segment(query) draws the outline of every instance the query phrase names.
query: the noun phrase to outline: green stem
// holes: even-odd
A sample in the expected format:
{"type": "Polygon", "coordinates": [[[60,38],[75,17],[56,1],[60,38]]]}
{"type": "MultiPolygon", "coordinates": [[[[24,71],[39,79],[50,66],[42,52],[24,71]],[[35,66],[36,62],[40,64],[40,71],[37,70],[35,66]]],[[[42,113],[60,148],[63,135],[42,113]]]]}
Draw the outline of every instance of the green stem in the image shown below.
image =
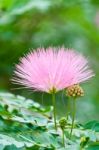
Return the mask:
{"type": "Polygon", "coordinates": [[[65,148],[65,144],[64,133],[64,129],[62,129],[62,137],[63,145],[65,148]]]}
{"type": "Polygon", "coordinates": [[[73,105],[72,118],[72,124],[70,133],[70,137],[71,139],[73,129],[74,127],[74,123],[76,111],[76,99],[73,100],[73,105]]]}
{"type": "Polygon", "coordinates": [[[56,117],[56,104],[55,97],[55,93],[53,91],[52,95],[53,107],[54,119],[54,123],[56,131],[57,130],[56,117]]]}

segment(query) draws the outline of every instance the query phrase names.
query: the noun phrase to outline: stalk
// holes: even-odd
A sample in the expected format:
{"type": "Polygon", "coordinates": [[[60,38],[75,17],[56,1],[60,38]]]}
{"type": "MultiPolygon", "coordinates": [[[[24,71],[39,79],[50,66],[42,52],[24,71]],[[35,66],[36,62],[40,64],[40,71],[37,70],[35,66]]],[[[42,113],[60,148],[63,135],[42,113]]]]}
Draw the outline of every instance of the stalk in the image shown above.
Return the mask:
{"type": "Polygon", "coordinates": [[[53,108],[54,119],[54,123],[56,131],[57,131],[56,116],[56,102],[55,97],[55,93],[53,91],[52,96],[53,108]]]}
{"type": "Polygon", "coordinates": [[[76,99],[73,100],[73,105],[72,118],[72,124],[70,133],[70,137],[71,139],[73,129],[74,127],[74,123],[76,112],[76,99]]]}
{"type": "Polygon", "coordinates": [[[62,131],[62,143],[65,148],[65,135],[64,130],[66,126],[67,122],[67,121],[65,117],[63,117],[59,120],[59,124],[62,131]]]}
{"type": "Polygon", "coordinates": [[[62,129],[62,137],[63,145],[65,148],[65,144],[64,133],[64,129],[62,129]]]}

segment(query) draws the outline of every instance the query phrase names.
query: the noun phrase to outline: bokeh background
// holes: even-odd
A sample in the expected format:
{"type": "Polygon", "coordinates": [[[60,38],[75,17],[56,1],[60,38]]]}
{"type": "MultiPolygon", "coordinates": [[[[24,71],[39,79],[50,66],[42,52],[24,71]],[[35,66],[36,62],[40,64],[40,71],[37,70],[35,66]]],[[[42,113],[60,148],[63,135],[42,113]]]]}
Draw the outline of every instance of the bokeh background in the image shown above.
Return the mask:
{"type": "MultiPolygon", "coordinates": [[[[69,48],[73,48],[81,52],[89,58],[91,66],[93,69],[96,75],[91,81],[86,83],[82,85],[85,91],[85,96],[77,101],[77,115],[78,119],[82,122],[87,122],[85,121],[99,119],[99,1],[97,0],[0,0],[0,91],[6,91],[25,96],[28,98],[33,98],[34,100],[44,104],[45,105],[51,105],[51,96],[47,94],[37,93],[28,90],[22,89],[16,89],[21,86],[16,86],[12,84],[10,80],[12,76],[15,64],[18,63],[19,57],[26,53],[31,49],[35,49],[38,47],[59,46],[64,46],[69,48]]],[[[69,104],[72,102],[66,98],[65,94],[59,93],[57,96],[57,111],[59,116],[64,115],[68,112],[69,104]]]]}

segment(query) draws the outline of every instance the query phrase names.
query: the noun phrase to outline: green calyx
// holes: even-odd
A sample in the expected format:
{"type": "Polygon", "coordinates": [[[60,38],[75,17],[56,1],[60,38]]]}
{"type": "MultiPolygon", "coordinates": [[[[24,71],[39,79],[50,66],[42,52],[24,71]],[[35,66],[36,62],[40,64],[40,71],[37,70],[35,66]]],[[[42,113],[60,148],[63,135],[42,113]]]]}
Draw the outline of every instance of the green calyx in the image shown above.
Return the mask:
{"type": "Polygon", "coordinates": [[[49,92],[51,94],[56,93],[57,92],[55,87],[54,87],[50,89],[49,92]]]}

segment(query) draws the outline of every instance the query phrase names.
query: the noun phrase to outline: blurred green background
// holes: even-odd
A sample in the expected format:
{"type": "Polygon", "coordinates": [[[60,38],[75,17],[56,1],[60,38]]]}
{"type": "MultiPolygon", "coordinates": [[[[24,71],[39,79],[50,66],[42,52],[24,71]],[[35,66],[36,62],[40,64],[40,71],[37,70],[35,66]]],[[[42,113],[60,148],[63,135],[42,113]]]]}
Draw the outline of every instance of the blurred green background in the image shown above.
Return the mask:
{"type": "MultiPolygon", "coordinates": [[[[14,66],[18,61],[20,56],[23,56],[23,54],[28,52],[30,48],[36,49],[37,47],[60,46],[77,49],[75,50],[80,51],[89,58],[91,66],[93,69],[96,75],[91,81],[86,83],[82,85],[85,91],[85,96],[79,100],[78,99],[77,106],[77,117],[81,122],[90,120],[99,119],[99,59],[99,0],[0,0],[0,91],[9,91],[13,93],[24,95],[28,98],[32,98],[36,101],[39,101],[40,103],[44,103],[44,105],[51,105],[51,96],[47,94],[37,93],[24,89],[22,90],[15,89],[21,86],[16,86],[12,84],[10,80],[12,77],[14,66]]],[[[58,115],[65,115],[68,110],[69,103],[72,101],[68,101],[65,96],[60,93],[57,96],[57,107],[58,115]]]]}

